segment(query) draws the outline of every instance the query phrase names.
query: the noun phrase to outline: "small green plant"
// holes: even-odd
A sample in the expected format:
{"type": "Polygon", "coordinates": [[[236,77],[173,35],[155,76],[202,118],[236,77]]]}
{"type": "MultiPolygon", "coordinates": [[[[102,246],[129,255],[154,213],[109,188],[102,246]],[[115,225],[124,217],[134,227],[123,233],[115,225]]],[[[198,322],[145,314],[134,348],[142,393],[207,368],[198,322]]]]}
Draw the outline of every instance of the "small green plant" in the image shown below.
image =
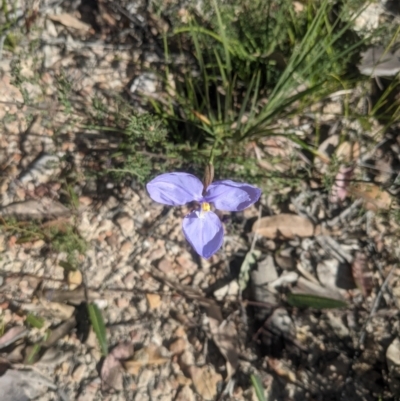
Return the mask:
{"type": "Polygon", "coordinates": [[[86,253],[88,245],[84,239],[79,235],[74,226],[70,225],[65,225],[62,230],[58,228],[51,228],[49,231],[50,240],[49,243],[53,251],[59,253],[63,252],[67,254],[67,261],[71,266],[76,266],[78,262],[77,257],[86,253]]]}
{"type": "Polygon", "coordinates": [[[10,64],[12,77],[11,84],[17,87],[20,91],[23,97],[25,105],[26,104],[30,104],[30,99],[28,91],[24,88],[22,84],[28,80],[23,76],[22,72],[21,61],[19,58],[15,58],[17,59],[12,60],[10,64]]]}
{"type": "Polygon", "coordinates": [[[50,252],[66,253],[66,260],[71,266],[76,266],[78,262],[78,255],[87,253],[87,242],[81,237],[72,223],[58,222],[46,222],[42,223],[35,221],[18,221],[11,218],[0,220],[0,229],[7,234],[17,236],[17,243],[21,244],[38,240],[40,239],[44,241],[50,252]]]}
{"type": "Polygon", "coordinates": [[[153,168],[153,161],[152,156],[158,157],[158,153],[163,149],[166,151],[168,146],[167,139],[167,132],[162,121],[158,118],[150,114],[137,115],[126,115],[126,119],[122,123],[122,130],[123,134],[122,139],[117,151],[111,155],[112,164],[116,166],[115,168],[110,167],[106,170],[111,173],[117,178],[121,178],[129,174],[133,176],[140,182],[145,182],[150,175],[153,168]]]}
{"type": "Polygon", "coordinates": [[[71,93],[72,89],[72,85],[70,81],[63,72],[57,77],[57,79],[58,99],[63,106],[64,107],[64,111],[67,115],[71,113],[72,109],[72,106],[69,97],[71,93]]]}

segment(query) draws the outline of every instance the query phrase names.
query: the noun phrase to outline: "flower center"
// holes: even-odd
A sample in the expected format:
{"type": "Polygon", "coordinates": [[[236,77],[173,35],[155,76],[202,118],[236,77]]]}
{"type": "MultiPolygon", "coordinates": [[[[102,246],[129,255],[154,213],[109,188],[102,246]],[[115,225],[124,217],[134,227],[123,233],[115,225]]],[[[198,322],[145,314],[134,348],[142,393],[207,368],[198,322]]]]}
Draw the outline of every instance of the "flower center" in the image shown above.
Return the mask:
{"type": "Polygon", "coordinates": [[[211,208],[209,203],[205,202],[202,202],[200,206],[200,211],[199,209],[196,213],[199,218],[204,218],[206,213],[210,211],[211,208]]]}
{"type": "Polygon", "coordinates": [[[210,211],[210,204],[206,202],[203,202],[201,205],[202,212],[206,212],[210,211]]]}

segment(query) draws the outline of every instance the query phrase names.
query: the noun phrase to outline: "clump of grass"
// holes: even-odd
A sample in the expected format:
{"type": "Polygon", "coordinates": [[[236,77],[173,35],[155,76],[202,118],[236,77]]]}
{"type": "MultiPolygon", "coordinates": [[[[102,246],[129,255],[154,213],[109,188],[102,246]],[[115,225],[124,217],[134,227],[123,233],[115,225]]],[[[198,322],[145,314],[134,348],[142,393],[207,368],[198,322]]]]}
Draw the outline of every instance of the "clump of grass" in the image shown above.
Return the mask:
{"type": "Polygon", "coordinates": [[[106,171],[111,173],[117,179],[121,179],[129,175],[135,177],[138,182],[144,183],[150,175],[153,169],[154,159],[159,160],[163,155],[167,155],[171,153],[171,147],[167,140],[167,131],[162,121],[158,118],[150,114],[144,114],[138,115],[133,113],[130,115],[118,115],[122,135],[118,150],[111,155],[111,160],[113,167],[109,167],[106,171]]]}
{"type": "MultiPolygon", "coordinates": [[[[221,32],[222,27],[225,32],[225,37],[230,43],[232,65],[239,78],[244,81],[250,80],[255,70],[263,70],[265,84],[271,85],[276,83],[285,65],[285,58],[290,55],[299,37],[303,37],[307,29],[307,5],[304,10],[295,10],[292,0],[273,0],[237,1],[227,2],[210,0],[206,4],[206,9],[208,5],[210,19],[209,24],[214,32],[221,32]]],[[[209,44],[215,46],[215,42],[209,44]]]]}
{"type": "MultiPolygon", "coordinates": [[[[284,0],[278,2],[266,1],[225,3],[212,0],[211,23],[192,17],[187,24],[174,30],[173,34],[165,38],[166,67],[165,71],[166,101],[149,100],[156,114],[163,118],[176,141],[190,143],[191,150],[204,158],[209,158],[211,153],[217,159],[223,155],[237,155],[239,160],[238,144],[259,139],[279,132],[277,122],[281,119],[301,114],[306,107],[322,99],[328,94],[342,87],[348,61],[365,41],[351,34],[352,19],[346,19],[332,2],[326,1],[309,2],[299,15],[294,14],[292,2],[284,0]],[[176,42],[183,51],[193,53],[194,66],[175,65],[170,53],[176,42]],[[267,16],[265,22],[261,23],[263,16],[267,16]],[[255,12],[261,8],[265,12],[255,12]],[[171,74],[174,79],[171,86],[171,74]]],[[[288,130],[285,134],[298,145],[310,152],[310,146],[288,130]]]]}

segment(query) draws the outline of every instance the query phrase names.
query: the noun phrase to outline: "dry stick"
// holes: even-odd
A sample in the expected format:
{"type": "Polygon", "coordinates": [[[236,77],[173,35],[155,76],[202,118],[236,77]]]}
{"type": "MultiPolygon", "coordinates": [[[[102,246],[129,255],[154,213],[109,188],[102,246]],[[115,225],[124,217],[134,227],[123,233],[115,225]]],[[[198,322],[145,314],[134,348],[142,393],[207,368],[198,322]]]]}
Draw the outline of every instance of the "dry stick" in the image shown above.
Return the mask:
{"type": "Polygon", "coordinates": [[[359,206],[363,203],[363,199],[358,199],[351,205],[342,212],[336,217],[326,222],[327,226],[331,227],[334,226],[340,222],[344,220],[356,210],[357,210],[359,206]]]}
{"type": "MultiPolygon", "coordinates": [[[[249,253],[253,252],[255,247],[258,236],[256,229],[257,229],[261,218],[262,210],[262,206],[260,203],[259,207],[258,212],[257,222],[256,220],[254,234],[249,253]]],[[[247,327],[248,325],[247,315],[245,310],[245,306],[242,298],[242,294],[239,290],[238,297],[238,302],[240,306],[241,310],[241,315],[243,324],[247,327]]]]}
{"type": "Polygon", "coordinates": [[[260,203],[258,211],[258,215],[257,220],[255,226],[256,229],[254,230],[254,237],[253,237],[250,249],[250,252],[253,252],[255,247],[256,242],[258,238],[258,235],[256,231],[257,227],[258,229],[259,222],[261,218],[262,210],[262,206],[260,203]]]}
{"type": "MultiPolygon", "coordinates": [[[[48,276],[39,276],[34,274],[26,273],[9,273],[0,271],[0,275],[8,279],[13,277],[18,278],[28,277],[44,281],[49,281],[61,283],[65,283],[65,279],[59,279],[48,276]]],[[[132,293],[133,289],[131,288],[119,288],[115,287],[107,288],[96,287],[86,286],[86,290],[99,293],[99,295],[109,294],[132,293]]],[[[141,288],[135,288],[135,291],[145,294],[149,292],[153,292],[162,295],[169,295],[169,293],[164,291],[159,291],[155,288],[146,290],[141,288]]],[[[56,289],[51,291],[56,292],[61,291],[66,294],[74,292],[74,291],[69,290],[56,289]]],[[[4,285],[0,287],[0,294],[6,296],[4,297],[10,298],[9,294],[2,293],[2,290],[7,287],[4,285]]],[[[15,297],[12,297],[16,302],[24,302],[24,300],[19,299],[15,300],[15,297]]],[[[89,293],[89,300],[93,298],[89,293]]],[[[83,276],[84,274],[83,270],[82,272],[83,276]]],[[[62,302],[60,301],[54,301],[57,302],[62,302]]],[[[44,290],[49,291],[51,290],[44,290]]]]}
{"type": "Polygon", "coordinates": [[[368,324],[376,312],[378,308],[384,292],[385,291],[387,286],[396,266],[397,265],[393,265],[389,273],[382,284],[378,294],[377,295],[374,301],[374,303],[368,318],[367,319],[363,326],[359,339],[359,350],[363,349],[366,335],[366,328],[368,324]]]}
{"type": "Polygon", "coordinates": [[[331,237],[329,236],[321,235],[314,237],[321,247],[329,251],[330,250],[336,257],[339,261],[343,263],[346,261],[349,263],[351,263],[353,259],[352,255],[350,254],[342,248],[340,244],[331,237]]]}
{"type": "MultiPolygon", "coordinates": [[[[378,268],[382,280],[384,280],[384,269],[382,265],[382,262],[378,259],[376,254],[373,254],[373,257],[375,264],[378,268]]],[[[400,306],[396,296],[395,297],[391,288],[387,288],[387,291],[391,297],[393,302],[398,310],[399,308],[400,310],[400,306]]]]}

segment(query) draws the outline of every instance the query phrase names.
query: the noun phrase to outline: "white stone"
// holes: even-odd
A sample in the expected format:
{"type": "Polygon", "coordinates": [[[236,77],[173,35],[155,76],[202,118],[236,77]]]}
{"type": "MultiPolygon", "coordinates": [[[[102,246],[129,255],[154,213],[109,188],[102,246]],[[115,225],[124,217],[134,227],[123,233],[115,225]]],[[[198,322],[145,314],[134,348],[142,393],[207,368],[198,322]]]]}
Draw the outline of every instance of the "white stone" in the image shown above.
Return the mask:
{"type": "Polygon", "coordinates": [[[135,93],[138,92],[152,94],[156,92],[157,88],[158,80],[156,75],[152,73],[144,73],[139,76],[135,78],[130,88],[131,93],[135,93]]]}
{"type": "Polygon", "coordinates": [[[365,8],[357,17],[354,22],[354,28],[356,31],[367,30],[369,31],[378,28],[380,15],[383,11],[382,5],[377,3],[376,4],[372,3],[365,8]]]}

